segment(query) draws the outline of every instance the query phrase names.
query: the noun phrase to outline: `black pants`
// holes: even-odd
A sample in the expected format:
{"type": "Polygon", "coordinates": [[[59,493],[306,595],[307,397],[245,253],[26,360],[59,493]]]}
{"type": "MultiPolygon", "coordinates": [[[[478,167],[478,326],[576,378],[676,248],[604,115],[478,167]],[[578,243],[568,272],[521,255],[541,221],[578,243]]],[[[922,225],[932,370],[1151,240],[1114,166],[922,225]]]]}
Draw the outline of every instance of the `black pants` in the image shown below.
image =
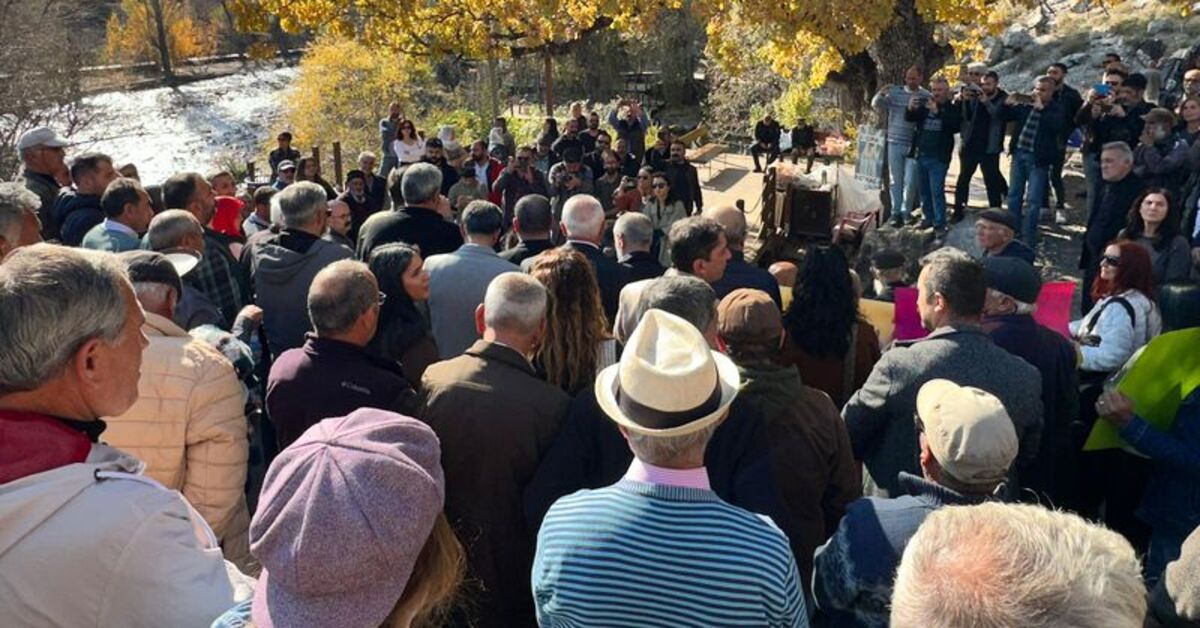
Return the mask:
{"type": "Polygon", "coordinates": [[[1047,208],[1051,207],[1049,197],[1052,188],[1055,196],[1055,203],[1054,207],[1057,209],[1064,209],[1065,205],[1065,186],[1062,175],[1065,159],[1065,153],[1060,153],[1054,162],[1050,165],[1049,172],[1049,184],[1046,188],[1046,192],[1041,207],[1047,208]]]}
{"type": "Polygon", "coordinates": [[[1082,447],[1096,419],[1095,404],[1103,389],[1101,380],[1082,386],[1080,393],[1079,419],[1072,424],[1071,444],[1063,457],[1065,486],[1061,506],[1073,511],[1086,518],[1101,522],[1127,538],[1137,551],[1144,552],[1148,546],[1150,527],[1136,516],[1135,512],[1140,504],[1153,467],[1152,461],[1117,449],[1083,452],[1082,447]]]}
{"type": "Polygon", "coordinates": [[[999,207],[1004,207],[1004,198],[1007,192],[1007,182],[1000,170],[999,160],[1000,154],[979,154],[974,152],[962,151],[960,155],[960,172],[955,187],[955,194],[954,211],[959,214],[964,208],[969,198],[970,185],[977,168],[982,170],[990,208],[999,207]]]}
{"type": "Polygon", "coordinates": [[[763,153],[767,153],[767,165],[769,165],[779,158],[780,154],[778,145],[769,145],[764,148],[761,144],[756,142],[751,146],[750,150],[754,163],[756,172],[762,170],[760,163],[759,158],[763,153]]]}

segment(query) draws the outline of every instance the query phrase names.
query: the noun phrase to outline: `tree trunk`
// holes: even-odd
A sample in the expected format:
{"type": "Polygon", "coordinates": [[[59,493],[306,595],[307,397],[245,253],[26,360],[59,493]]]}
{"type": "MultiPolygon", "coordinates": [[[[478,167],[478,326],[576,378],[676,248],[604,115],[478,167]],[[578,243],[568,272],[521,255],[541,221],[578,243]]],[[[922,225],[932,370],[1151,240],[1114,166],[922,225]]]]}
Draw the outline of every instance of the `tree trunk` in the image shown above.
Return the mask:
{"type": "MultiPolygon", "coordinates": [[[[918,13],[915,0],[898,0],[894,10],[894,20],[867,50],[870,56],[876,63],[878,68],[876,78],[878,82],[899,84],[903,82],[904,74],[907,68],[914,65],[921,68],[927,78],[942,67],[953,54],[952,46],[934,41],[935,24],[927,21],[918,13]]],[[[871,92],[877,87],[871,86],[871,92]]]]}
{"type": "Polygon", "coordinates": [[[492,120],[499,116],[500,100],[500,91],[498,77],[498,61],[493,53],[489,53],[488,58],[484,67],[485,75],[488,120],[492,120]]]}
{"type": "Polygon", "coordinates": [[[174,75],[171,60],[169,41],[167,34],[164,15],[163,0],[145,0],[148,4],[155,22],[156,36],[156,48],[158,49],[160,60],[160,66],[164,76],[171,79],[174,75]]]}
{"type": "Polygon", "coordinates": [[[544,54],[543,58],[544,88],[544,100],[545,116],[554,116],[553,68],[553,56],[548,49],[544,54]]]}

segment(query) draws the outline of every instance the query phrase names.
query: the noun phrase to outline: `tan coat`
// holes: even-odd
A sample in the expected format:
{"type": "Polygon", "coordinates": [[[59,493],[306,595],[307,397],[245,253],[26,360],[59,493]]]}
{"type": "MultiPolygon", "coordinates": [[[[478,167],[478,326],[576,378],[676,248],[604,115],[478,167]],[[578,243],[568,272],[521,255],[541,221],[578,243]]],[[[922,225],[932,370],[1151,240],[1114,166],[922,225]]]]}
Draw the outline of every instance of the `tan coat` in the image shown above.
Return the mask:
{"type": "Polygon", "coordinates": [[[231,364],[217,351],[201,341],[192,339],[184,330],[162,316],[147,311],[144,330],[151,342],[143,354],[138,401],[124,414],[106,419],[108,426],[101,439],[145,462],[145,474],[172,489],[178,490],[207,521],[220,541],[227,559],[247,569],[249,519],[244,493],[248,459],[248,426],[244,413],[244,393],[231,364]]]}

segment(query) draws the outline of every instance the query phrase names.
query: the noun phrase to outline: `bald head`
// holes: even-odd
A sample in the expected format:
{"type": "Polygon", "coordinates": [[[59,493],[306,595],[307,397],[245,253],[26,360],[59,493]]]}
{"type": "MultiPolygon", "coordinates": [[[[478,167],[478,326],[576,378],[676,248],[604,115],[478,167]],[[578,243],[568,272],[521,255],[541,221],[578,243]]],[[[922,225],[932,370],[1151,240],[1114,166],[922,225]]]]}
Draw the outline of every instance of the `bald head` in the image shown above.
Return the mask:
{"type": "Polygon", "coordinates": [[[349,260],[342,260],[329,265],[320,271],[313,280],[308,293],[307,304],[310,321],[318,336],[341,340],[364,347],[374,334],[378,316],[379,294],[378,283],[366,264],[349,260]]]}
{"type": "Polygon", "coordinates": [[[768,270],[780,287],[788,288],[792,288],[795,284],[798,274],[798,267],[794,263],[786,261],[782,261],[771,264],[768,270]]]}
{"type": "Polygon", "coordinates": [[[590,242],[598,245],[602,242],[604,226],[604,211],[600,202],[594,196],[583,194],[571,197],[565,204],[562,212],[561,229],[569,239],[590,242]]]}
{"type": "Polygon", "coordinates": [[[746,236],[747,226],[745,215],[734,206],[724,205],[704,210],[703,215],[714,220],[721,225],[726,237],[727,245],[731,250],[739,251],[743,249],[746,236]]]}

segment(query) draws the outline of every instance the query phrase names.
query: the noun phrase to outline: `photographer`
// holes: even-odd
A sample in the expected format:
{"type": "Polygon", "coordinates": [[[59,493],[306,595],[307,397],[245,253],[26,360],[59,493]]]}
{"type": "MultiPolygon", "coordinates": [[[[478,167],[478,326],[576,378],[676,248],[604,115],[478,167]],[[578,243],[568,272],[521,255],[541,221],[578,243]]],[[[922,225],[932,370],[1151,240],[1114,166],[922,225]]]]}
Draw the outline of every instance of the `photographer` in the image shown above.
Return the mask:
{"type": "Polygon", "coordinates": [[[516,156],[508,159],[507,165],[492,185],[492,192],[501,196],[504,214],[503,225],[511,225],[515,206],[520,199],[532,194],[550,196],[549,185],[545,175],[534,167],[534,149],[528,146],[524,146],[516,151],[516,156]]]}
{"type": "Polygon", "coordinates": [[[930,82],[932,97],[912,96],[905,114],[905,120],[916,124],[915,149],[918,165],[919,188],[924,216],[921,228],[934,228],[940,235],[946,231],[945,190],[945,180],[949,167],[954,146],[954,135],[958,132],[961,119],[961,108],[953,106],[949,99],[949,85],[945,78],[937,77],[930,82]]]}
{"type": "Polygon", "coordinates": [[[1093,87],[1088,93],[1084,103],[1075,118],[1075,122],[1083,128],[1086,140],[1083,149],[1085,174],[1088,184],[1088,210],[1090,214],[1098,202],[1101,182],[1100,169],[1100,152],[1105,144],[1121,141],[1132,147],[1136,146],[1144,128],[1142,117],[1150,111],[1151,105],[1142,100],[1147,81],[1142,74],[1127,75],[1117,68],[1105,72],[1104,82],[1093,87]]]}
{"type": "Polygon", "coordinates": [[[993,71],[986,71],[978,87],[966,84],[960,93],[959,105],[961,109],[961,130],[960,171],[956,184],[952,222],[957,222],[963,218],[970,191],[970,184],[977,168],[982,170],[986,188],[989,208],[1002,208],[1008,184],[1000,170],[1000,155],[1003,150],[1005,123],[1000,113],[1009,94],[999,87],[999,75],[993,71]]]}
{"type": "Polygon", "coordinates": [[[1028,246],[1036,250],[1040,205],[1048,184],[1050,167],[1057,158],[1059,137],[1064,120],[1060,103],[1052,97],[1057,83],[1051,78],[1043,75],[1035,79],[1030,104],[1021,104],[1015,96],[1009,96],[1002,114],[1005,121],[1017,121],[1010,144],[1012,159],[1008,208],[1020,228],[1021,240],[1028,246]]]}
{"type": "Polygon", "coordinates": [[[589,169],[583,164],[581,151],[576,147],[571,147],[564,151],[563,160],[551,168],[549,174],[549,190],[552,201],[553,214],[555,218],[554,224],[557,225],[564,205],[568,199],[577,194],[592,194],[594,177],[589,169]]]}

